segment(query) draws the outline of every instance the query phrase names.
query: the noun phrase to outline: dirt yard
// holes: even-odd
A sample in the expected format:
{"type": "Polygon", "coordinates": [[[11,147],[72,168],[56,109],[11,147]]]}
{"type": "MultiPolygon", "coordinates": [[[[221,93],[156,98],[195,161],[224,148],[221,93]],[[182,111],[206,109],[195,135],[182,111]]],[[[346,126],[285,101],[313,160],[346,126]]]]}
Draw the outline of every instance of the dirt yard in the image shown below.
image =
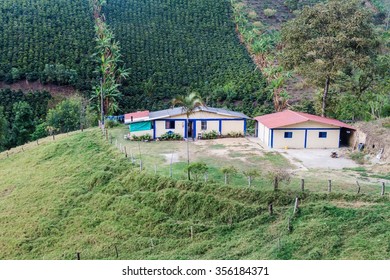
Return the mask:
{"type": "Polygon", "coordinates": [[[334,149],[336,150],[328,149],[278,149],[277,151],[288,159],[295,165],[309,169],[333,169],[354,168],[359,166],[354,161],[346,157],[342,149],[334,149]],[[336,151],[340,156],[337,158],[333,158],[330,156],[332,151],[336,151]]]}

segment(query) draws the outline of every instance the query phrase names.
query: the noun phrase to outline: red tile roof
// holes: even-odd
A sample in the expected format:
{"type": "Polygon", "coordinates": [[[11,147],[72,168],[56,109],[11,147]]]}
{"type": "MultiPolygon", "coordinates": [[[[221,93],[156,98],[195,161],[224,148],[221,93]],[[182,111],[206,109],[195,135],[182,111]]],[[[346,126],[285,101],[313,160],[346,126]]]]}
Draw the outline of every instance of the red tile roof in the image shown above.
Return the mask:
{"type": "Polygon", "coordinates": [[[131,119],[132,116],[133,118],[134,119],[141,118],[145,118],[149,116],[149,111],[147,110],[145,111],[139,111],[132,113],[125,114],[125,119],[131,119]]]}
{"type": "Polygon", "coordinates": [[[353,127],[340,121],[333,119],[327,118],[305,113],[290,111],[292,110],[284,110],[286,111],[255,117],[254,119],[263,124],[269,128],[275,128],[287,126],[305,122],[310,121],[316,122],[329,125],[346,128],[350,129],[355,130],[353,127]]]}

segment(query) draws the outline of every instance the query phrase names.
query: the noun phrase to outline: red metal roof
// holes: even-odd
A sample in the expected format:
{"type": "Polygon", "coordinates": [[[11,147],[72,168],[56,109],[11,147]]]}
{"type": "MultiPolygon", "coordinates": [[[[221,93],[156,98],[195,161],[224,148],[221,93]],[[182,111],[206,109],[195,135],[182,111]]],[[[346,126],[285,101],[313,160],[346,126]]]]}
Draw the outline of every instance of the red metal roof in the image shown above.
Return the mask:
{"type": "Polygon", "coordinates": [[[139,111],[132,113],[125,114],[125,119],[131,119],[132,116],[133,118],[134,119],[141,118],[145,118],[149,116],[149,111],[147,110],[145,111],[139,111]]]}
{"type": "Polygon", "coordinates": [[[299,112],[295,112],[290,110],[284,110],[286,111],[255,117],[255,121],[256,120],[264,125],[269,128],[277,128],[305,122],[310,121],[316,122],[320,123],[334,126],[347,128],[355,130],[353,127],[340,121],[333,119],[318,116],[306,113],[299,112]]]}

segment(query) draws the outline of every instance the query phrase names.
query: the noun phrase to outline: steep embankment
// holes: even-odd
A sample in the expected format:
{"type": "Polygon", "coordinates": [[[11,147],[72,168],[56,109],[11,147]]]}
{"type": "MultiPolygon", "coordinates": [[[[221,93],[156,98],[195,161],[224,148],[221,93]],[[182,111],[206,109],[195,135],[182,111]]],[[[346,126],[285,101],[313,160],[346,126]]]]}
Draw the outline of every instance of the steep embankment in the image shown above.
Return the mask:
{"type": "Polygon", "coordinates": [[[294,193],[289,191],[265,192],[260,190],[172,180],[167,178],[141,174],[121,155],[102,140],[99,131],[94,130],[51,139],[42,140],[39,146],[33,143],[18,149],[7,158],[5,153],[0,154],[0,259],[73,259],[78,251],[83,259],[228,259],[389,259],[390,255],[390,205],[388,197],[355,196],[335,194],[327,195],[294,193]],[[292,217],[294,199],[297,194],[301,198],[300,209],[296,216],[292,217]],[[272,217],[268,212],[268,205],[272,201],[274,210],[272,217]],[[287,224],[291,217],[290,232],[287,224]]]}

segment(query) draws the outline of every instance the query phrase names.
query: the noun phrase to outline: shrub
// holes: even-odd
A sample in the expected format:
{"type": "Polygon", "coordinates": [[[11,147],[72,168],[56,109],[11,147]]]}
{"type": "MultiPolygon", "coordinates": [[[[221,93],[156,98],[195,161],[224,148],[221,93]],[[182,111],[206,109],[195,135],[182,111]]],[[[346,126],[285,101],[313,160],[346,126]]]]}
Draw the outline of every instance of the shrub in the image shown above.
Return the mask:
{"type": "Polygon", "coordinates": [[[248,13],[248,17],[253,20],[257,18],[257,13],[255,11],[251,11],[248,13]]]}
{"type": "Polygon", "coordinates": [[[219,136],[218,131],[217,133],[214,129],[213,131],[203,133],[202,138],[203,139],[214,139],[218,138],[218,134],[219,136]]]}
{"type": "Polygon", "coordinates": [[[234,138],[244,137],[244,135],[240,132],[230,132],[226,135],[229,137],[234,138]]]}
{"type": "Polygon", "coordinates": [[[161,134],[160,140],[164,141],[177,140],[183,140],[183,138],[180,134],[172,132],[168,132],[166,133],[162,135],[161,134]]]}
{"type": "Polygon", "coordinates": [[[364,164],[365,161],[364,156],[365,156],[364,153],[360,152],[354,152],[350,154],[350,158],[359,164],[364,164]]]}
{"type": "Polygon", "coordinates": [[[260,21],[255,21],[254,23],[253,21],[253,26],[259,29],[264,29],[264,24],[260,21]]]}
{"type": "Polygon", "coordinates": [[[264,15],[268,17],[272,17],[276,14],[276,10],[272,9],[271,9],[267,8],[269,9],[264,9],[263,11],[264,15]]]}
{"type": "Polygon", "coordinates": [[[152,136],[149,134],[143,134],[145,135],[135,136],[137,135],[132,135],[132,136],[131,140],[134,141],[148,141],[152,140],[152,136]]]}
{"type": "Polygon", "coordinates": [[[112,128],[117,126],[120,124],[115,120],[106,120],[105,122],[105,126],[108,128],[112,128]]]}
{"type": "Polygon", "coordinates": [[[197,181],[200,175],[204,175],[208,170],[208,168],[206,164],[205,163],[195,162],[186,167],[185,171],[187,172],[189,171],[193,176],[194,174],[194,179],[197,181]]]}

